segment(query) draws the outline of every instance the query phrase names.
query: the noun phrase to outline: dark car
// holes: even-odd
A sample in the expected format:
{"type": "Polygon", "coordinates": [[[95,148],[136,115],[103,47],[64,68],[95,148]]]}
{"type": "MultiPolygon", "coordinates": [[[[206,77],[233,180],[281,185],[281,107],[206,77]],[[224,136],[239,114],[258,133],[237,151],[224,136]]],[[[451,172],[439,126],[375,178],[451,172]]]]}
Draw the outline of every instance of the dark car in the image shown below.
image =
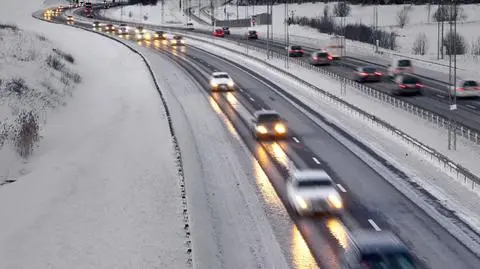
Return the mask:
{"type": "Polygon", "coordinates": [[[304,51],[301,46],[295,45],[293,45],[288,48],[288,56],[291,57],[302,57],[304,55],[304,51]]]}
{"type": "Polygon", "coordinates": [[[393,94],[422,94],[422,91],[423,85],[420,80],[420,79],[410,74],[403,74],[395,77],[394,81],[395,83],[395,88],[390,92],[393,94]]]}
{"type": "Polygon", "coordinates": [[[170,41],[170,45],[173,46],[183,46],[185,45],[185,41],[182,36],[174,36],[170,41]]]}
{"type": "Polygon", "coordinates": [[[333,58],[328,52],[324,51],[317,51],[312,53],[309,62],[310,60],[310,64],[315,65],[330,65],[333,60],[333,58]]]}
{"type": "Polygon", "coordinates": [[[163,31],[156,31],[154,34],[153,39],[156,40],[166,40],[167,38],[167,34],[163,31]]]}
{"type": "Polygon", "coordinates": [[[358,82],[379,82],[381,81],[383,77],[383,73],[378,71],[375,67],[367,66],[363,66],[365,67],[359,67],[355,69],[354,74],[354,80],[358,82]]]}
{"type": "Polygon", "coordinates": [[[256,30],[249,30],[246,35],[247,37],[247,39],[258,39],[258,34],[256,30]]]}
{"type": "Polygon", "coordinates": [[[96,29],[100,28],[101,25],[100,22],[96,21],[94,21],[92,25],[92,27],[96,29]]]}
{"type": "Polygon", "coordinates": [[[352,232],[352,243],[347,246],[345,250],[345,255],[342,263],[345,265],[341,268],[356,269],[384,268],[395,269],[419,269],[417,260],[410,253],[408,249],[393,233],[383,231],[379,232],[375,231],[352,232]]]}
{"type": "Polygon", "coordinates": [[[213,36],[218,37],[225,37],[225,34],[223,30],[224,29],[218,28],[213,32],[213,36]]]}
{"type": "Polygon", "coordinates": [[[108,32],[112,32],[115,31],[115,26],[112,24],[107,24],[106,26],[105,24],[104,30],[108,32]]]}
{"type": "Polygon", "coordinates": [[[254,112],[254,117],[252,120],[252,129],[254,136],[257,140],[270,138],[277,139],[281,139],[285,138],[287,134],[287,130],[286,121],[281,118],[279,114],[275,111],[271,110],[262,110],[254,112]]]}
{"type": "Polygon", "coordinates": [[[229,27],[225,27],[227,26],[223,27],[222,26],[222,30],[223,30],[225,35],[230,35],[230,31],[229,27]]]}

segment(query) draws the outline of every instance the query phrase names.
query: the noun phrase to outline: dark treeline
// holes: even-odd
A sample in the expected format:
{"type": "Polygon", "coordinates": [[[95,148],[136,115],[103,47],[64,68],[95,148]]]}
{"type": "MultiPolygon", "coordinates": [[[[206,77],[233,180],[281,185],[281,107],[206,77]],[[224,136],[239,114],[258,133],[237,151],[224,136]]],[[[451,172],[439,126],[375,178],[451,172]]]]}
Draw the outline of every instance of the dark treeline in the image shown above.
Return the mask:
{"type": "Polygon", "coordinates": [[[134,4],[151,5],[155,5],[160,1],[156,0],[129,0],[129,4],[134,4]]]}
{"type": "MultiPolygon", "coordinates": [[[[349,0],[348,3],[353,4],[369,5],[376,4],[374,5],[397,4],[408,4],[421,5],[430,3],[431,4],[447,3],[451,1],[443,0],[417,0],[413,1],[401,0],[349,0]]],[[[281,4],[286,2],[291,3],[298,3],[296,4],[305,3],[320,3],[339,2],[337,1],[328,1],[306,0],[234,0],[231,4],[248,5],[246,4],[264,5],[268,3],[281,4]]],[[[480,3],[480,0],[457,0],[457,4],[476,4],[480,3]]]]}

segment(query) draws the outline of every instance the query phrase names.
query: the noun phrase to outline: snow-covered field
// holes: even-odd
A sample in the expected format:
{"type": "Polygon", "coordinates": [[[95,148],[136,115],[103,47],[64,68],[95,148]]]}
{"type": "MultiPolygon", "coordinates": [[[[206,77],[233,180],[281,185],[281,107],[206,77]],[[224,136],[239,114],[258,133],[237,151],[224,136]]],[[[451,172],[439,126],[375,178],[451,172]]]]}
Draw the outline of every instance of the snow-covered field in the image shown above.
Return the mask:
{"type": "MultiPolygon", "coordinates": [[[[41,109],[40,140],[32,155],[25,160],[19,159],[16,152],[4,146],[1,154],[0,175],[16,181],[0,187],[0,268],[183,268],[187,267],[183,210],[174,151],[164,108],[144,63],[128,49],[100,36],[70,27],[44,23],[32,18],[31,13],[42,8],[44,3],[38,0],[2,1],[0,23],[13,23],[23,30],[15,32],[5,29],[0,31],[0,76],[2,80],[2,100],[1,121],[11,117],[16,108],[41,109]],[[21,88],[26,97],[19,100],[18,93],[8,93],[11,78],[22,77],[27,87],[21,88]],[[80,74],[81,80],[66,87],[68,80],[62,81],[61,77],[66,71],[80,74]],[[59,59],[65,69],[56,70],[47,64],[50,55],[59,59]],[[74,63],[69,63],[53,52],[53,48],[72,55],[74,63]]],[[[48,6],[56,1],[47,1],[48,6]]]]}
{"type": "MultiPolygon", "coordinates": [[[[119,20],[123,20],[140,23],[145,23],[154,22],[155,24],[162,25],[162,7],[160,4],[156,6],[143,6],[141,5],[127,6],[120,8],[113,8],[106,10],[102,10],[102,13],[105,17],[116,18],[119,20]]],[[[186,17],[181,13],[177,12],[178,8],[178,3],[171,1],[165,1],[163,16],[164,24],[167,25],[181,25],[185,24],[186,17]]]]}

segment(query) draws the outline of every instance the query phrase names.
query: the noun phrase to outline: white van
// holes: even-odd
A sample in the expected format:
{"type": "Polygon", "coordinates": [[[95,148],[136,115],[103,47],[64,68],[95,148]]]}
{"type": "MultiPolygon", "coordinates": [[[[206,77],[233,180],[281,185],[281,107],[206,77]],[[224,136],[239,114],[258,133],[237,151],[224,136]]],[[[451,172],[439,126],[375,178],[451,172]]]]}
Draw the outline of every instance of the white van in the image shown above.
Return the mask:
{"type": "Polygon", "coordinates": [[[391,79],[398,75],[406,73],[414,74],[414,70],[413,65],[411,60],[407,59],[403,59],[399,58],[400,59],[394,59],[391,64],[388,65],[388,75],[391,79]]]}

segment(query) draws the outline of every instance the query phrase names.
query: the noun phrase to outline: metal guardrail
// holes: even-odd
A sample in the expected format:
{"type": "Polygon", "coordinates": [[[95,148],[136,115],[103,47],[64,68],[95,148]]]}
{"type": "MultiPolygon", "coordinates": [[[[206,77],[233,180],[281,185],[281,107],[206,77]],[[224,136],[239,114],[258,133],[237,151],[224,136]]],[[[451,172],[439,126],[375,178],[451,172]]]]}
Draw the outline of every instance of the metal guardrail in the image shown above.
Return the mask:
{"type": "MultiPolygon", "coordinates": [[[[336,105],[371,124],[386,130],[423,154],[427,156],[433,161],[442,166],[444,170],[475,192],[480,194],[480,178],[473,174],[469,170],[454,162],[441,153],[433,149],[387,122],[345,101],[333,94],[299,78],[296,76],[282,69],[267,62],[263,59],[248,54],[244,52],[234,51],[246,57],[266,65],[275,70],[316,92],[322,98],[336,105]]],[[[431,121],[432,113],[427,113],[421,109],[375,90],[323,69],[310,65],[306,62],[293,59],[289,59],[297,64],[310,70],[315,69],[333,78],[358,88],[362,91],[368,94],[386,102],[391,102],[398,107],[410,107],[410,112],[423,118],[431,121]]],[[[267,54],[266,50],[252,46],[247,49],[267,54]]],[[[190,36],[188,37],[194,40],[207,43],[211,43],[213,41],[190,36]]],[[[214,43],[214,45],[232,52],[231,48],[214,43]]],[[[274,54],[275,58],[284,59],[287,55],[274,54]]],[[[439,124],[447,124],[446,120],[444,121],[439,121],[439,124]]],[[[476,133],[477,144],[480,138],[476,133]]],[[[246,47],[241,42],[240,46],[246,47]]]]}

